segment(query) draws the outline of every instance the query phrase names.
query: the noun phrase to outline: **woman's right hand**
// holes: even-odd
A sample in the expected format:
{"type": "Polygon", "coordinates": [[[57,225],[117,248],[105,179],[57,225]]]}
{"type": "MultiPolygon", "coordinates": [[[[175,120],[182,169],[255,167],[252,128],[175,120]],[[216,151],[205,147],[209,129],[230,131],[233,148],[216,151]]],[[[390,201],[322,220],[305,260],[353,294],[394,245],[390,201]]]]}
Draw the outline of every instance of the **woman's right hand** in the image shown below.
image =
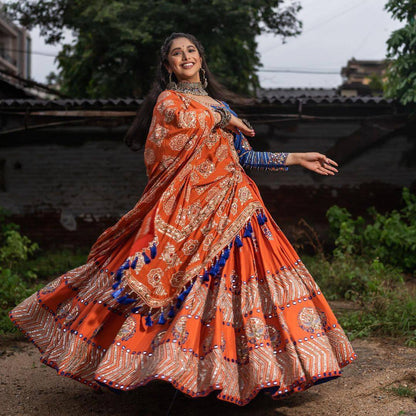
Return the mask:
{"type": "Polygon", "coordinates": [[[236,133],[238,132],[238,130],[243,134],[250,137],[254,137],[255,133],[254,129],[249,128],[241,119],[231,114],[231,118],[229,122],[225,127],[227,129],[232,131],[236,133]]]}

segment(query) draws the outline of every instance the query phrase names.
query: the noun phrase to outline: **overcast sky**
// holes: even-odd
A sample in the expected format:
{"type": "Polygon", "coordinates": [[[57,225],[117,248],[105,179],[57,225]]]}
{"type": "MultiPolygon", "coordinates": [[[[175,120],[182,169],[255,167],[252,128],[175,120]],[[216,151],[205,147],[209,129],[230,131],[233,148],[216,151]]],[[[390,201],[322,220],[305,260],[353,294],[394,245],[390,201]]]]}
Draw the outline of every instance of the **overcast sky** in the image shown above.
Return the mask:
{"type": "MultiPolygon", "coordinates": [[[[281,38],[270,35],[263,35],[258,38],[259,50],[264,70],[274,70],[286,72],[259,72],[261,85],[266,88],[279,87],[324,87],[328,88],[337,87],[341,82],[340,70],[350,58],[363,59],[384,59],[386,52],[386,41],[392,31],[404,25],[397,21],[393,21],[383,8],[387,0],[301,0],[303,8],[299,15],[299,19],[303,22],[303,33],[295,38],[288,38],[286,44],[282,44],[281,38]],[[329,74],[303,73],[297,73],[301,71],[330,72],[329,74]]],[[[39,31],[35,29],[31,32],[33,56],[32,61],[32,78],[43,83],[47,74],[56,69],[53,56],[44,56],[35,53],[40,52],[55,55],[60,47],[47,45],[39,35],[39,31]]]]}

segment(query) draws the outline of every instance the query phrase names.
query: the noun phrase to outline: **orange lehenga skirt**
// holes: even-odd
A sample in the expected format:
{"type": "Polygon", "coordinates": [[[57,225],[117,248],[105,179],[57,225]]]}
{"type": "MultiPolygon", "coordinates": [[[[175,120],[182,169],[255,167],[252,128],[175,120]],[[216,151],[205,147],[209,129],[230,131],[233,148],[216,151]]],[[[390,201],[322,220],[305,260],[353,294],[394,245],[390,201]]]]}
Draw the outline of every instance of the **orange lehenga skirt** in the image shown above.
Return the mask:
{"type": "Polygon", "coordinates": [[[209,111],[188,99],[172,92],[164,92],[158,101],[145,150],[149,184],[137,206],[101,236],[91,252],[87,263],[60,276],[10,311],[10,318],[40,349],[44,363],[56,369],[59,374],[79,381],[95,389],[103,385],[123,391],[131,390],[156,379],[167,381],[184,393],[193,397],[207,396],[213,390],[220,391],[217,398],[244,406],[262,389],[270,389],[273,399],[304,390],[316,383],[340,376],[342,367],[355,360],[355,353],[318,286],[281,230],[267,211],[255,184],[242,170],[229,135],[212,129],[213,117],[209,111]],[[183,227],[176,225],[174,217],[182,221],[185,212],[187,222],[183,227]],[[198,212],[203,212],[206,223],[199,223],[198,212]],[[140,253],[140,245],[155,244],[140,253]],[[143,236],[138,238],[136,228],[144,229],[143,236]],[[213,223],[224,231],[212,231],[213,223]],[[126,293],[129,284],[137,292],[126,293]],[[179,256],[189,264],[177,262],[179,256]],[[134,257],[137,251],[144,256],[134,257]]]}
{"type": "Polygon", "coordinates": [[[355,359],[355,353],[316,283],[278,226],[270,219],[261,226],[255,217],[251,219],[252,231],[250,237],[244,237],[244,228],[239,234],[241,246],[234,243],[220,276],[206,280],[201,272],[173,319],[167,318],[165,323],[155,322],[150,326],[146,325],[146,316],[136,313],[126,315],[127,305],[114,309],[101,300],[111,298],[111,271],[116,271],[124,259],[129,247],[129,241],[105,268],[90,263],[64,274],[16,307],[10,315],[15,324],[32,340],[42,353],[42,361],[57,370],[59,374],[72,378],[96,389],[102,384],[121,390],[130,390],[156,379],[168,381],[185,394],[195,397],[204,396],[215,390],[220,390],[218,398],[241,405],[248,403],[260,390],[272,388],[274,398],[304,390],[314,384],[339,376],[343,367],[355,359]],[[81,277],[75,290],[68,282],[74,277],[81,277]]]}

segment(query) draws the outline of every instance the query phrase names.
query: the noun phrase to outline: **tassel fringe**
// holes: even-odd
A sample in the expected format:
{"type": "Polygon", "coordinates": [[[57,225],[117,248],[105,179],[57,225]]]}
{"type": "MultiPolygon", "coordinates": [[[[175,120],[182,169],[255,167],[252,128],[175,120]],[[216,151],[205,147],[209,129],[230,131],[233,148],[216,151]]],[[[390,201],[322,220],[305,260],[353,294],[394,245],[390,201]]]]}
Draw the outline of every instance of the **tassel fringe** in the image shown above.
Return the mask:
{"type": "MultiPolygon", "coordinates": [[[[201,277],[202,282],[209,282],[211,277],[214,278],[219,276],[221,270],[225,265],[230,256],[230,250],[234,244],[238,248],[243,246],[242,238],[253,238],[253,230],[250,219],[246,224],[242,235],[237,235],[215,260],[210,268],[206,269],[201,277]]],[[[128,258],[117,271],[115,275],[115,283],[111,286],[114,290],[112,297],[122,304],[128,304],[137,302],[137,299],[130,298],[126,295],[122,295],[124,288],[119,288],[124,271],[130,268],[135,269],[138,261],[137,255],[132,262],[128,258]]],[[[193,287],[194,281],[188,285],[186,289],[181,292],[176,299],[176,304],[171,304],[169,310],[166,315],[164,310],[162,309],[156,323],[162,325],[166,323],[167,319],[173,319],[193,287]]],[[[149,264],[157,255],[157,248],[155,242],[149,249],[150,258],[144,250],[142,254],[145,264],[149,264]]],[[[257,221],[260,226],[264,225],[268,220],[263,211],[255,213],[257,221]]],[[[145,324],[149,327],[153,326],[154,322],[152,318],[152,310],[150,309],[145,319],[145,324]]],[[[131,309],[131,313],[140,313],[141,306],[137,306],[131,309]]]]}

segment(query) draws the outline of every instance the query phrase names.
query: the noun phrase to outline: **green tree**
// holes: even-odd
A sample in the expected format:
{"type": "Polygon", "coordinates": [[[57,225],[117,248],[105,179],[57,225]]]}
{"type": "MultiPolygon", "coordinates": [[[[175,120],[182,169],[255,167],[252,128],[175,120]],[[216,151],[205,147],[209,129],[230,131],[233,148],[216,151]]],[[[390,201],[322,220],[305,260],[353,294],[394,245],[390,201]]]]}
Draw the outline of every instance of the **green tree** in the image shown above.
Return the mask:
{"type": "Polygon", "coordinates": [[[416,9],[416,4],[415,0],[389,0],[385,6],[385,9],[392,14],[393,18],[405,22],[405,26],[402,28],[393,32],[387,42],[388,52],[387,56],[391,61],[387,70],[387,80],[385,90],[386,97],[398,98],[403,105],[412,105],[416,104],[416,9]]]}
{"type": "Polygon", "coordinates": [[[72,30],[76,37],[75,43],[64,45],[58,57],[63,93],[74,96],[106,97],[117,96],[143,96],[147,91],[154,72],[159,48],[165,37],[172,32],[187,32],[199,37],[205,48],[210,68],[224,84],[235,91],[243,93],[254,93],[259,84],[256,71],[261,65],[255,37],[265,32],[277,34],[284,39],[301,33],[302,23],[295,17],[302,6],[294,0],[289,4],[283,0],[153,0],[132,0],[127,2],[119,0],[20,0],[9,2],[5,9],[10,17],[29,29],[38,24],[47,43],[53,44],[62,41],[65,28],[72,30]]]}

